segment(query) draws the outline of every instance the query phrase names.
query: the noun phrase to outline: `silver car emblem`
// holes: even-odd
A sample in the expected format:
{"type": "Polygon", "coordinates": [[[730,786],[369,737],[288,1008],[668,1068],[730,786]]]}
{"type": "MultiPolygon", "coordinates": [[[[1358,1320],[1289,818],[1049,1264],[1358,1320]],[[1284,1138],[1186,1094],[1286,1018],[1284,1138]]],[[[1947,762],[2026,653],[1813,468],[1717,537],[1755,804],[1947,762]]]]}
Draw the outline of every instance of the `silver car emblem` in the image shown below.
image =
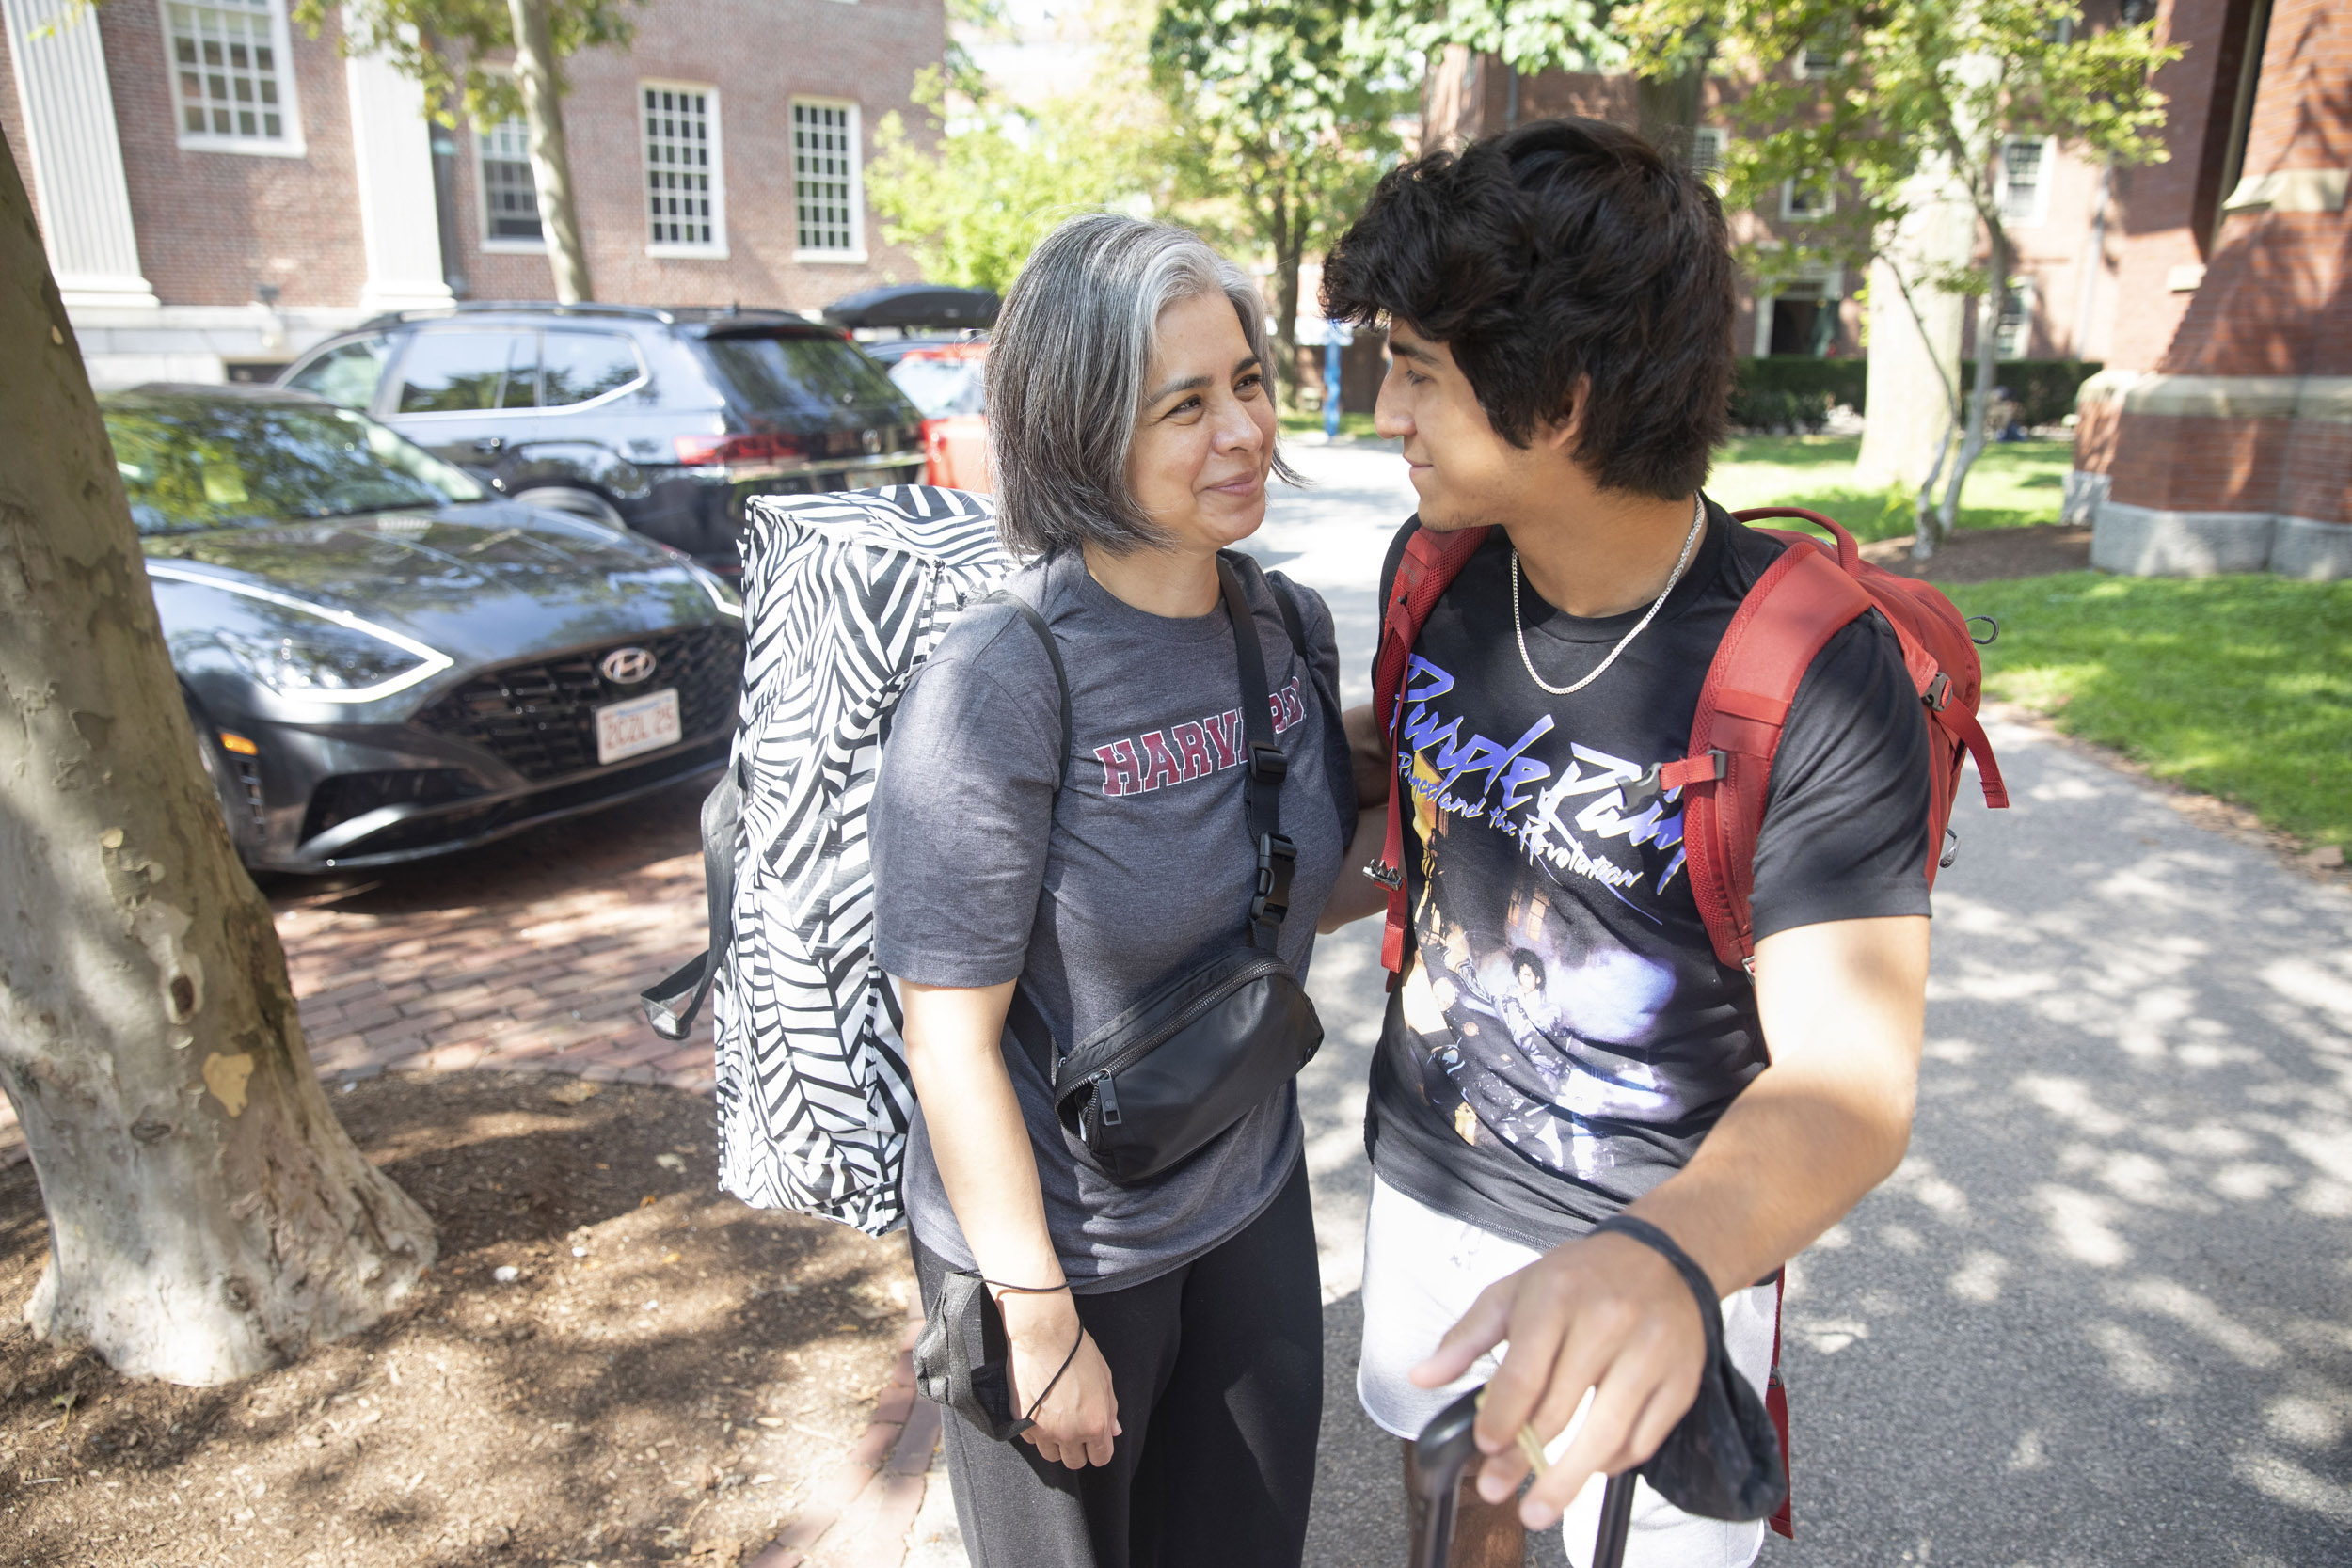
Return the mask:
{"type": "Polygon", "coordinates": [[[626,646],[612,651],[600,661],[599,670],[604,678],[617,685],[636,685],[651,678],[658,665],[657,656],[643,647],[626,646]]]}
{"type": "Polygon", "coordinates": [[[878,454],[882,443],[880,431],[870,429],[862,433],[862,443],[865,452],[869,455],[878,454]]]}

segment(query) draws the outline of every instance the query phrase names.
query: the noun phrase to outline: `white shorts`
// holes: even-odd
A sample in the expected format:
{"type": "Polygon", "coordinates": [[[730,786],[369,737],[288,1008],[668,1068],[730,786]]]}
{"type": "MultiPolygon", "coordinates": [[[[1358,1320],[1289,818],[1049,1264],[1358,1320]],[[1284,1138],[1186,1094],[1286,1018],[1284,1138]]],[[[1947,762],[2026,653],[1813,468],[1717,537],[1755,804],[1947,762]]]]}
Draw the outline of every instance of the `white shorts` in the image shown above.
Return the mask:
{"type": "MultiPolygon", "coordinates": [[[[1409,1438],[1463,1391],[1489,1380],[1500,1363],[1497,1354],[1483,1357],[1454,1383],[1434,1390],[1418,1387],[1406,1378],[1486,1287],[1535,1260],[1540,1253],[1430,1209],[1375,1178],[1370,1205],[1362,1290],[1364,1323],[1357,1383],[1359,1401],[1375,1423],[1395,1435],[1409,1438]]],[[[1637,1485],[1625,1568],[1745,1568],[1759,1553],[1767,1523],[1718,1521],[1690,1514],[1669,1504],[1645,1482],[1637,1485]]],[[[1723,1302],[1726,1346],[1736,1367],[1762,1397],[1770,1374],[1777,1307],[1776,1290],[1767,1284],[1739,1291],[1723,1302]]],[[[1587,1568],[1597,1530],[1604,1479],[1596,1475],[1567,1509],[1562,1528],[1570,1562],[1587,1568]]],[[[1549,1449],[1557,1458],[1583,1418],[1582,1407],[1549,1449]]]]}

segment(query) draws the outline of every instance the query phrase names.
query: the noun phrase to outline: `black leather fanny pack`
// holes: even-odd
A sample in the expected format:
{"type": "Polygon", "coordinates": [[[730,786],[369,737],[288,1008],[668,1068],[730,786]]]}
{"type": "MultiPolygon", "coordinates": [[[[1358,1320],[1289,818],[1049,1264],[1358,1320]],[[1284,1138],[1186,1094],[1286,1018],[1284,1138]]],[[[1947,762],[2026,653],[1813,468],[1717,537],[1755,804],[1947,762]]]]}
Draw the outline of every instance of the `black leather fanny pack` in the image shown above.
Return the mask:
{"type": "Polygon", "coordinates": [[[1248,828],[1257,850],[1257,876],[1243,942],[1171,978],[1062,1055],[1026,993],[1016,990],[1007,1029],[1052,1086],[1057,1116],[1080,1157],[1116,1183],[1148,1180],[1187,1157],[1273,1095],[1312,1058],[1324,1038],[1319,1016],[1277,947],[1289,903],[1296,847],[1280,831],[1279,797],[1288,764],[1274,741],[1268,684],[1254,618],[1232,567],[1219,561],[1220,582],[1234,629],[1247,752],[1248,828]]]}

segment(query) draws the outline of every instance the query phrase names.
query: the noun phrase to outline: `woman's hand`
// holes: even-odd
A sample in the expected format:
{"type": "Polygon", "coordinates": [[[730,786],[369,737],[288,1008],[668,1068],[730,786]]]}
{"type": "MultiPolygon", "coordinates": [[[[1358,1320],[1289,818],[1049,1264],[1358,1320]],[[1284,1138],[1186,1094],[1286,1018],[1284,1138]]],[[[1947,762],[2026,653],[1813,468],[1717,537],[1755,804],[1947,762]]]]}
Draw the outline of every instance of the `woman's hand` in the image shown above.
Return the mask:
{"type": "Polygon", "coordinates": [[[1076,1310],[1067,1291],[1047,1295],[1006,1294],[1000,1299],[1011,1349],[1009,1384],[1014,1410],[1027,1414],[1040,1390],[1047,1392],[1021,1438],[1036,1447],[1043,1458],[1074,1470],[1109,1464],[1120,1428],[1110,1370],[1090,1336],[1083,1336],[1076,1310]]]}

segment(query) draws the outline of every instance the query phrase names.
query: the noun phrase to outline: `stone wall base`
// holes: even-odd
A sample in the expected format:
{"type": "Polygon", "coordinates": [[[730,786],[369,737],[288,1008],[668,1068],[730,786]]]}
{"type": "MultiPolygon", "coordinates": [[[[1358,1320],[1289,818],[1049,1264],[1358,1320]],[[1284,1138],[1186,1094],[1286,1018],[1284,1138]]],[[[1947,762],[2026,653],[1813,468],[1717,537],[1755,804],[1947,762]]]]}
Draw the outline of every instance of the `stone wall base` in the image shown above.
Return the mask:
{"type": "Polygon", "coordinates": [[[2102,499],[2092,515],[2091,565],[2096,569],[2128,575],[2198,577],[2228,573],[2271,572],[2310,580],[2352,579],[2352,525],[2258,513],[2166,511],[2102,499]]]}
{"type": "Polygon", "coordinates": [[[2278,574],[2311,580],[2336,580],[2352,578],[2352,525],[2283,515],[2278,519],[2268,568],[2278,574]]]}
{"type": "Polygon", "coordinates": [[[2059,521],[2074,527],[2092,522],[2100,509],[2106,503],[2113,483],[2112,474],[2075,467],[2071,469],[2065,482],[2059,521]]]}

